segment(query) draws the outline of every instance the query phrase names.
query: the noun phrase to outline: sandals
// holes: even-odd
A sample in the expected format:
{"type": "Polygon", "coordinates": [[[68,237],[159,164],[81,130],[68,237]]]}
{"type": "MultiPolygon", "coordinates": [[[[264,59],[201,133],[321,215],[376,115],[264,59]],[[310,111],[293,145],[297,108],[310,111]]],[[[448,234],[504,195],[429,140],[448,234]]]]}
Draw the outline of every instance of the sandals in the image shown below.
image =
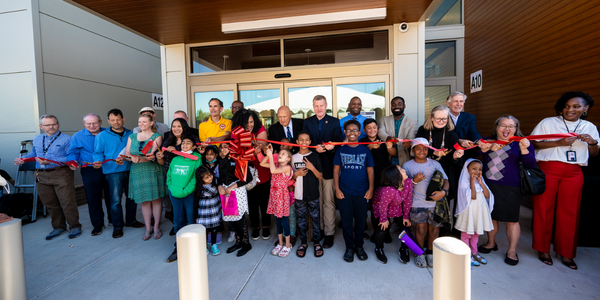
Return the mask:
{"type": "Polygon", "coordinates": [[[560,257],[561,259],[562,264],[570,269],[575,270],[579,269],[578,268],[575,262],[571,259],[569,262],[565,261],[565,257],[562,256],[557,253],[557,257],[560,257]]]}
{"type": "Polygon", "coordinates": [[[149,231],[151,232],[145,232],[144,236],[142,237],[143,241],[146,241],[150,239],[153,233],[153,231],[149,231]]]}
{"type": "Polygon", "coordinates": [[[279,253],[278,256],[283,258],[287,257],[291,250],[292,249],[284,246],[279,253]]]}
{"type": "Polygon", "coordinates": [[[299,246],[296,252],[296,255],[301,258],[305,257],[306,253],[307,245],[302,244],[302,245],[299,246]]]}
{"type": "Polygon", "coordinates": [[[318,244],[314,244],[314,256],[317,257],[322,257],[324,253],[324,251],[321,245],[317,243],[318,244]],[[319,251],[320,251],[320,254],[316,253],[319,251]]]}
{"type": "Polygon", "coordinates": [[[163,234],[161,230],[157,230],[159,231],[155,232],[154,237],[155,240],[157,240],[161,238],[163,234]]]}
{"type": "Polygon", "coordinates": [[[553,265],[553,262],[551,257],[549,253],[545,253],[549,255],[548,256],[547,258],[542,256],[543,253],[540,252],[538,256],[539,260],[545,264],[551,266],[553,265]]]}
{"type": "Polygon", "coordinates": [[[283,247],[280,245],[276,245],[278,246],[275,246],[271,252],[272,255],[277,256],[279,254],[283,247]]]}

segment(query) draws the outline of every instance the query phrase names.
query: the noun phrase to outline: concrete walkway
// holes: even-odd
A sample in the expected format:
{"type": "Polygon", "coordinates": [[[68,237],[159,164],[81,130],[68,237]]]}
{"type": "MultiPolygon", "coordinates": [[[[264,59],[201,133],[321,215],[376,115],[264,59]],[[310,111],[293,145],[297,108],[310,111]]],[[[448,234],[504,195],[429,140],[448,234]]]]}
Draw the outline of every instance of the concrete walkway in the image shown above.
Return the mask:
{"type": "MultiPolygon", "coordinates": [[[[92,237],[87,206],[80,206],[80,220],[83,225],[83,235],[70,241],[65,234],[52,241],[43,239],[51,229],[49,218],[40,217],[37,222],[23,226],[28,299],[178,299],[177,263],[167,263],[166,259],[172,251],[175,238],[167,235],[173,224],[163,220],[161,227],[165,235],[159,240],[142,241],[143,229],[125,228],[125,236],[119,239],[112,239],[112,227],[108,226],[102,235],[92,237]]],[[[422,269],[416,266],[412,256],[409,264],[401,264],[397,259],[398,240],[384,246],[389,261],[385,266],[376,260],[372,243],[365,241],[365,247],[370,259],[349,264],[342,260],[344,248],[342,235],[340,230],[336,232],[334,248],[326,249],[323,257],[315,259],[311,243],[305,258],[296,258],[295,251],[285,259],[270,255],[275,238],[274,233],[270,240],[251,241],[253,249],[241,259],[224,251],[233,244],[225,241],[220,246],[221,256],[208,256],[210,299],[432,299],[432,269],[422,269]]],[[[498,236],[499,251],[485,255],[488,265],[472,268],[472,299],[600,299],[600,248],[579,248],[576,260],[580,270],[570,270],[554,258],[555,266],[546,266],[537,259],[537,253],[531,249],[531,210],[522,207],[521,218],[522,234],[518,250],[520,262],[516,267],[506,265],[503,261],[508,242],[503,227],[498,236]]],[[[138,211],[138,220],[142,220],[141,211],[138,211]]]]}

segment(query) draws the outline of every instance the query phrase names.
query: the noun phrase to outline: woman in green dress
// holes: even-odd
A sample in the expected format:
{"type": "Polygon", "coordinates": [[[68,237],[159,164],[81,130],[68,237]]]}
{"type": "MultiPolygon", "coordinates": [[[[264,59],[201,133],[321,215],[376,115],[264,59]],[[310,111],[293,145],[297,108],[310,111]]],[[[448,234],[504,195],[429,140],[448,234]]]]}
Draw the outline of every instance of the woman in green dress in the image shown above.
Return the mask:
{"type": "Polygon", "coordinates": [[[139,133],[130,134],[126,150],[126,155],[130,157],[132,162],[129,179],[129,198],[133,199],[136,203],[141,203],[143,216],[146,226],[146,231],[143,240],[148,240],[154,232],[154,239],[158,239],[163,235],[159,227],[162,210],[162,197],[166,194],[166,190],[164,176],[164,170],[156,161],[155,153],[160,145],[162,145],[162,137],[157,131],[152,115],[143,115],[138,118],[139,133]],[[141,152],[150,140],[154,141],[152,149],[145,155],[141,152]],[[154,228],[151,227],[151,219],[154,215],[154,228]]]}

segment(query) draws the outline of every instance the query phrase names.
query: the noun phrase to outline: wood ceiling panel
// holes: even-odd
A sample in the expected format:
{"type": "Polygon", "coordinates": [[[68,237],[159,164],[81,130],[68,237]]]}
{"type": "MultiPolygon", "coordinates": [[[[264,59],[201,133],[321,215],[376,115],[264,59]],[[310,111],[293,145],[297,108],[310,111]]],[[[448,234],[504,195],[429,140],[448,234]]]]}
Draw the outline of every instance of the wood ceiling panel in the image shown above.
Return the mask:
{"type": "Polygon", "coordinates": [[[249,0],[245,1],[233,0],[169,0],[65,0],[81,7],[92,11],[149,37],[163,44],[192,43],[286,35],[390,25],[402,22],[417,22],[421,16],[433,0],[374,0],[370,1],[358,0],[335,0],[331,1],[315,0],[249,0]],[[264,19],[322,13],[374,8],[387,7],[387,18],[380,20],[328,25],[315,26],[232,34],[225,34],[221,32],[221,23],[246,21],[264,19]]]}

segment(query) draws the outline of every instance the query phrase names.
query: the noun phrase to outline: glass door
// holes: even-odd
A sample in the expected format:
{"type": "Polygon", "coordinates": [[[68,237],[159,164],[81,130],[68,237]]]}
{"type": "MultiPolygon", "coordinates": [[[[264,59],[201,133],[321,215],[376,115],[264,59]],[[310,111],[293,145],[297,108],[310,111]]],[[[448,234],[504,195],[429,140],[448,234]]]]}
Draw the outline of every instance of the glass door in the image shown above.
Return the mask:
{"type": "Polygon", "coordinates": [[[222,101],[224,109],[221,115],[227,119],[231,119],[232,115],[231,110],[231,105],[233,101],[237,100],[236,95],[236,84],[222,84],[224,85],[202,86],[198,86],[192,87],[191,91],[194,101],[195,124],[196,128],[201,123],[210,117],[209,104],[211,98],[216,98],[222,101]]]}
{"type": "Polygon", "coordinates": [[[277,109],[285,102],[282,100],[284,97],[283,90],[283,83],[273,83],[271,84],[243,84],[238,85],[239,96],[239,100],[243,102],[245,108],[254,110],[258,113],[262,123],[267,130],[273,124],[277,122],[277,115],[276,117],[277,109]]]}
{"type": "Polygon", "coordinates": [[[314,115],[312,103],[313,98],[317,95],[324,95],[327,101],[327,115],[336,116],[333,112],[334,106],[332,87],[332,80],[318,80],[316,81],[307,81],[287,83],[284,84],[285,90],[285,99],[284,104],[290,107],[292,113],[292,117],[295,118],[304,119],[314,115]]]}
{"type": "Polygon", "coordinates": [[[424,110],[424,114],[425,120],[429,114],[434,107],[440,105],[445,105],[447,98],[451,92],[456,90],[456,80],[450,79],[427,79],[425,89],[424,110]]]}

